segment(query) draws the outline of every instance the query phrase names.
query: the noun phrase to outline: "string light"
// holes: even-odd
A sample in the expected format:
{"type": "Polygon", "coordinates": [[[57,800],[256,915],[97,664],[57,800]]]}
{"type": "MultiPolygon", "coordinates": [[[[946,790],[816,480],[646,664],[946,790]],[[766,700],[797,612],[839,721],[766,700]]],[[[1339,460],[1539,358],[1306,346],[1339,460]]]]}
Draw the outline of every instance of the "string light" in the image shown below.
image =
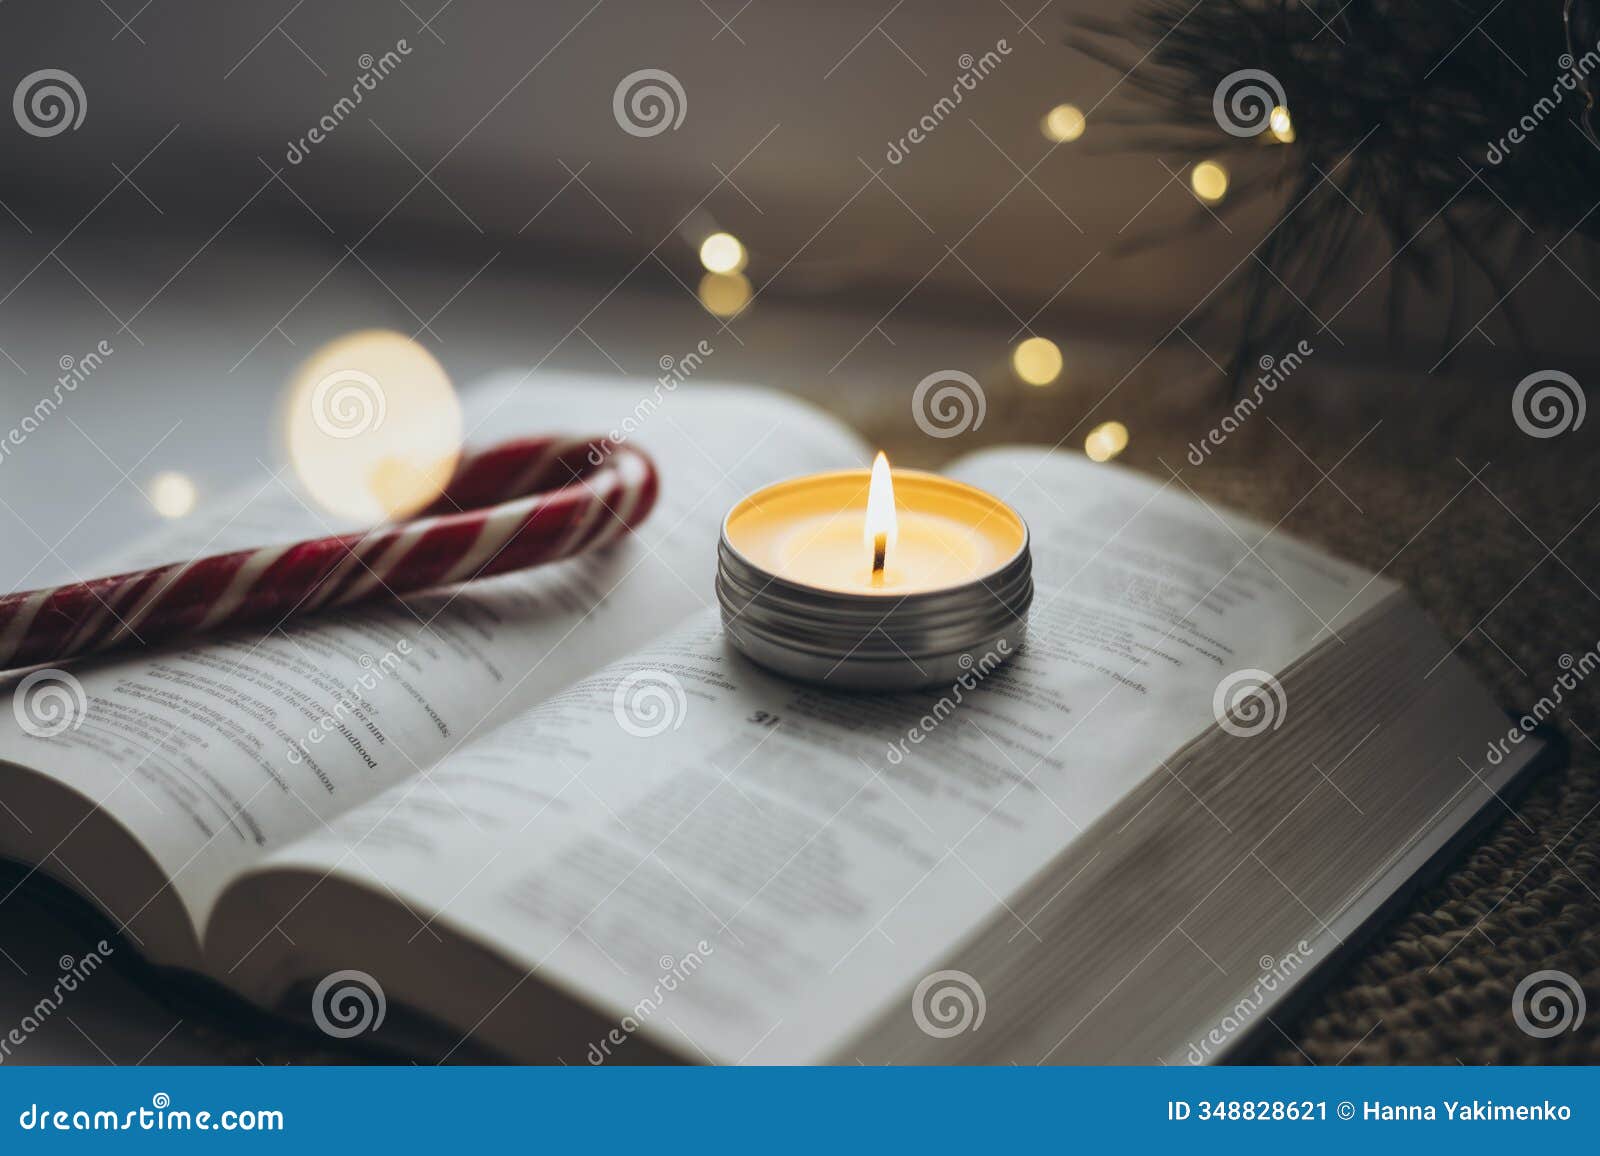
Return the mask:
{"type": "Polygon", "coordinates": [[[732,274],[741,272],[746,266],[748,257],[745,247],[735,236],[726,232],[718,232],[710,235],[702,242],[699,252],[701,263],[708,272],[715,274],[732,274]]]}
{"type": "Polygon", "coordinates": [[[1206,202],[1215,203],[1223,199],[1227,191],[1229,182],[1228,173],[1222,165],[1214,161],[1207,160],[1196,165],[1191,173],[1191,185],[1196,195],[1206,202]]]}
{"type": "Polygon", "coordinates": [[[1123,423],[1116,421],[1107,421],[1097,426],[1087,434],[1084,444],[1084,453],[1094,462],[1106,462],[1120,454],[1127,446],[1129,439],[1129,432],[1123,423]]]}
{"type": "Polygon", "coordinates": [[[283,404],[288,456],[300,484],[315,503],[336,516],[362,523],[406,517],[427,506],[438,496],[455,467],[462,441],[463,419],[451,381],[438,361],[417,342],[397,332],[370,330],[347,335],[313,352],[292,378],[283,404]]]}
{"type": "Polygon", "coordinates": [[[1049,385],[1059,377],[1063,367],[1063,357],[1058,345],[1047,338],[1037,336],[1026,339],[1017,346],[1012,355],[1012,367],[1018,377],[1025,383],[1036,386],[1049,385]]]}
{"type": "Polygon", "coordinates": [[[1060,143],[1065,143],[1077,140],[1083,135],[1086,129],[1086,118],[1082,111],[1075,105],[1064,103],[1053,107],[1041,120],[1041,131],[1047,139],[1060,143]]]}
{"type": "Polygon", "coordinates": [[[707,272],[698,284],[698,297],[703,306],[716,317],[730,317],[740,312],[753,298],[753,285],[743,273],[717,273],[707,272]]]}
{"type": "Polygon", "coordinates": [[[1279,105],[1272,109],[1269,119],[1269,126],[1273,137],[1281,143],[1290,143],[1296,138],[1292,119],[1286,107],[1279,105]]]}
{"type": "Polygon", "coordinates": [[[165,471],[156,475],[150,482],[148,495],[150,503],[160,516],[170,519],[182,518],[192,512],[197,502],[197,487],[187,475],[174,471],[165,471]]]}

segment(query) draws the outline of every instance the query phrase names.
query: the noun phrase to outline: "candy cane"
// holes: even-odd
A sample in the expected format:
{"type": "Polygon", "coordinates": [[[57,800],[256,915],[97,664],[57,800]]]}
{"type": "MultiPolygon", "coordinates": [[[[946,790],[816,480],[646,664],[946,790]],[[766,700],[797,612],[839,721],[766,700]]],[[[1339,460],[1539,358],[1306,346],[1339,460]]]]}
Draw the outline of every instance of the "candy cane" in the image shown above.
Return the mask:
{"type": "Polygon", "coordinates": [[[186,634],[249,624],[277,624],[291,615],[442,586],[547,563],[611,543],[644,521],[656,502],[659,481],[651,460],[640,451],[604,440],[516,439],[464,458],[438,499],[414,518],[360,532],[234,552],[0,598],[0,669],[11,669],[121,648],[153,644],[186,634]]]}

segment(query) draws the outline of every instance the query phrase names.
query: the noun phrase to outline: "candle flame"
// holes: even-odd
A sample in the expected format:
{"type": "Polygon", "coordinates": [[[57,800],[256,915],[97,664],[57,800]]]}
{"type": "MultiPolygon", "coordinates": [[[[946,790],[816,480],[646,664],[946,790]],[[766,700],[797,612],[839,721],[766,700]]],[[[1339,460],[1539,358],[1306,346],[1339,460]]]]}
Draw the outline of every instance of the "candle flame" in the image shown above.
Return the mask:
{"type": "Polygon", "coordinates": [[[891,473],[887,457],[883,452],[878,452],[873,464],[864,527],[864,543],[873,558],[873,569],[875,574],[883,570],[887,550],[896,543],[898,526],[891,473]]]}

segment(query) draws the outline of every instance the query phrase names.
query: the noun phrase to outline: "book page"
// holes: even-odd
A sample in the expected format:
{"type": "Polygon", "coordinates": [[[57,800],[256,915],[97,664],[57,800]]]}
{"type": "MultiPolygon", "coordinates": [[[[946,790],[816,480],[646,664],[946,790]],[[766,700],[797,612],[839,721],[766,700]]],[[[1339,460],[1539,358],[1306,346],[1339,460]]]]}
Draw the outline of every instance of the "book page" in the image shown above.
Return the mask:
{"type": "MultiPolygon", "coordinates": [[[[8,711],[0,722],[0,758],[40,770],[71,786],[133,832],[162,867],[199,929],[216,895],[237,871],[397,782],[414,781],[417,800],[466,821],[454,796],[431,787],[422,776],[435,760],[708,605],[714,545],[723,509],[750,488],[795,473],[859,464],[865,451],[842,426],[778,394],[697,384],[662,400],[654,385],[549,375],[512,387],[510,376],[465,397],[466,428],[480,447],[509,436],[548,432],[590,436],[628,428],[659,465],[662,497],[638,535],[592,555],[379,605],[360,606],[289,621],[271,634],[235,634],[71,665],[87,701],[78,726],[46,738],[23,733],[8,711]],[[641,420],[640,398],[661,401],[641,420]]],[[[332,525],[294,493],[290,479],[263,474],[260,484],[219,512],[187,522],[107,566],[107,572],[349,529],[332,525]]],[[[94,863],[64,865],[93,894],[94,863]]],[[[138,910],[113,913],[129,922],[138,910]]]]}
{"type": "MultiPolygon", "coordinates": [[[[728,647],[715,611],[519,716],[487,741],[444,760],[431,779],[455,806],[443,808],[412,790],[386,792],[272,862],[366,878],[509,959],[689,1056],[728,1062],[816,1061],[911,986],[1169,754],[1214,723],[1213,694],[1220,681],[1239,669],[1278,670],[1393,591],[1393,585],[1193,500],[1177,488],[1072,455],[1011,449],[977,455],[950,472],[1009,499],[1030,523],[1037,589],[1026,646],[1002,666],[983,654],[956,685],[911,694],[879,696],[822,691],[763,673],[728,647]],[[693,957],[697,968],[682,983],[666,963],[693,957]],[[660,1008],[641,1022],[637,1007],[660,1008]]],[[[481,995],[485,1018],[521,984],[481,995]]],[[[1016,935],[1032,934],[1015,911],[1016,935]]]]}

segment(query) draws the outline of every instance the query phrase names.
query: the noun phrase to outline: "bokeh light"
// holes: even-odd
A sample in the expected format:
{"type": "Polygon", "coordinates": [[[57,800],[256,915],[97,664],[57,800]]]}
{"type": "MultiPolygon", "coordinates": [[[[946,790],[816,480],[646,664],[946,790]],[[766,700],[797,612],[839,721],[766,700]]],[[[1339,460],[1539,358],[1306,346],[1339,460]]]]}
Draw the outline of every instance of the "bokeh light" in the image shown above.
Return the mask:
{"type": "Polygon", "coordinates": [[[148,497],[152,506],[160,516],[170,519],[182,518],[192,512],[197,502],[198,491],[193,481],[185,474],[175,471],[164,471],[152,477],[148,489],[148,497]]]}
{"type": "Polygon", "coordinates": [[[1116,421],[1109,421],[1099,424],[1085,436],[1084,452],[1094,462],[1106,462],[1119,455],[1127,446],[1129,439],[1129,432],[1123,423],[1116,421]]]}
{"type": "Polygon", "coordinates": [[[1072,142],[1080,138],[1086,130],[1086,117],[1077,106],[1064,102],[1054,107],[1041,120],[1041,130],[1047,139],[1060,143],[1072,142]]]}
{"type": "Polygon", "coordinates": [[[1194,191],[1202,200],[1212,203],[1220,201],[1226,194],[1229,182],[1227,171],[1222,165],[1214,161],[1207,160],[1196,165],[1191,174],[1191,184],[1194,191]]]}
{"type": "Polygon", "coordinates": [[[741,272],[747,265],[748,257],[745,247],[735,236],[726,232],[718,232],[710,235],[702,242],[699,252],[701,263],[708,272],[715,274],[732,274],[741,272]]]}
{"type": "Polygon", "coordinates": [[[301,484],[316,503],[336,516],[369,522],[406,517],[434,501],[455,468],[463,436],[461,412],[452,384],[437,360],[416,341],[396,332],[372,330],[350,334],[318,350],[297,370],[287,393],[285,418],[288,455],[301,484]]]}
{"type": "Polygon", "coordinates": [[[1025,383],[1036,386],[1049,385],[1059,377],[1063,367],[1062,354],[1057,344],[1047,338],[1037,336],[1026,339],[1017,346],[1012,355],[1012,367],[1017,376],[1025,383]]]}
{"type": "Polygon", "coordinates": [[[1272,109],[1269,120],[1270,131],[1275,139],[1282,143],[1290,143],[1296,138],[1292,119],[1286,107],[1279,105],[1272,109]]]}
{"type": "Polygon", "coordinates": [[[730,317],[740,312],[753,298],[753,285],[743,273],[706,273],[698,285],[698,297],[704,307],[716,317],[730,317]]]}

